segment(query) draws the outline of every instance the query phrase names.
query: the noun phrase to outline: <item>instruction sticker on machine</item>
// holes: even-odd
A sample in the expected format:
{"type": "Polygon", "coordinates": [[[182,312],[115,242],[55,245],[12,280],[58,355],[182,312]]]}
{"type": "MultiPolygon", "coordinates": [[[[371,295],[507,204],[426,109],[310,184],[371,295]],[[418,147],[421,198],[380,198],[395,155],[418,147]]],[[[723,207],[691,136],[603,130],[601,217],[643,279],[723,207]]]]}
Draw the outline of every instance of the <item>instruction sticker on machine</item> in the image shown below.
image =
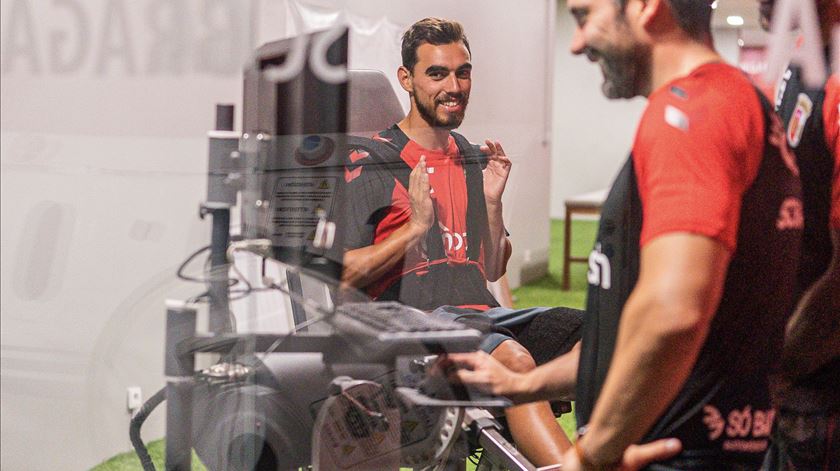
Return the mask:
{"type": "Polygon", "coordinates": [[[319,220],[323,217],[328,217],[331,212],[337,184],[337,177],[312,176],[277,177],[272,194],[272,218],[271,222],[273,243],[281,246],[298,247],[310,244],[314,239],[319,220]]]}

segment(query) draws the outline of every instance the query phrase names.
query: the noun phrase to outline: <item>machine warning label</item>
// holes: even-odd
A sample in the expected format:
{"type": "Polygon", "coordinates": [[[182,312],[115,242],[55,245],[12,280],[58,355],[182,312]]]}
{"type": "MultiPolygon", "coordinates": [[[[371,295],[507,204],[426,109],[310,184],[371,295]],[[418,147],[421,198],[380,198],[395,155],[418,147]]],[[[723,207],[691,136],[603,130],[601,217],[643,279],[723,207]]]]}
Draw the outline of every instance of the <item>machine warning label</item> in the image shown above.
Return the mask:
{"type": "Polygon", "coordinates": [[[315,236],[318,223],[321,217],[328,217],[331,213],[338,177],[314,176],[277,177],[272,194],[271,208],[272,208],[271,220],[272,238],[275,245],[290,247],[302,247],[311,243],[315,236]]]}

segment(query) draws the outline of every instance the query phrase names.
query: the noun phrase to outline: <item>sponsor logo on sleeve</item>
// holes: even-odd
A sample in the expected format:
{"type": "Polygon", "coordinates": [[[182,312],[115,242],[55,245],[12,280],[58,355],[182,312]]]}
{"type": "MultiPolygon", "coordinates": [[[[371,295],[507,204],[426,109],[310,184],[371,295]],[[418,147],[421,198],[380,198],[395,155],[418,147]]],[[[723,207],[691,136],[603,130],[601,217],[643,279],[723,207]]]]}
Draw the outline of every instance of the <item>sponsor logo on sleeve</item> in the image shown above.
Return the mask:
{"type": "Polygon", "coordinates": [[[689,127],[689,118],[684,112],[677,108],[671,105],[667,105],[665,109],[665,120],[667,124],[683,131],[688,131],[689,127]]]}

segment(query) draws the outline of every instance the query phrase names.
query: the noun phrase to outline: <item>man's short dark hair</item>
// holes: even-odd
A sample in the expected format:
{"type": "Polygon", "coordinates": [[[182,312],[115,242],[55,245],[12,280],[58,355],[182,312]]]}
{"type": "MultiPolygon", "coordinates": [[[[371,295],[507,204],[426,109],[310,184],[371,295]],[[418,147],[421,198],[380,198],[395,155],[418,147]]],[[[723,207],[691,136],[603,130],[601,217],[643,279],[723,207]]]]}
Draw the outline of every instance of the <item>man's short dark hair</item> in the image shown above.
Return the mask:
{"type": "MultiPolygon", "coordinates": [[[[713,10],[711,6],[713,0],[665,0],[670,4],[672,13],[680,28],[688,34],[693,39],[701,40],[711,33],[711,19],[713,10]]],[[[625,7],[628,0],[616,0],[622,9],[625,7]]]]}
{"type": "Polygon", "coordinates": [[[417,50],[422,44],[427,43],[434,45],[444,45],[461,41],[471,54],[470,47],[462,25],[458,22],[434,17],[429,17],[415,23],[403,34],[401,52],[403,65],[411,72],[418,61],[417,50]]]}

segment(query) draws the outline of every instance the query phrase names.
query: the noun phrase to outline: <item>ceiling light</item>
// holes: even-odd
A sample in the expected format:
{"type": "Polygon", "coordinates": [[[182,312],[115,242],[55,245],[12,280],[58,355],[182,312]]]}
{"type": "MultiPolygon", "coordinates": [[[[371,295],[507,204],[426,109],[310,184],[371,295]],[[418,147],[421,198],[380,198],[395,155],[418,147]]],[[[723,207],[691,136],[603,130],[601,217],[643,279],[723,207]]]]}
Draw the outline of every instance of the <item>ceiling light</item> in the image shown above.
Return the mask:
{"type": "Polygon", "coordinates": [[[714,0],[711,5],[711,7],[713,10],[717,9],[718,5],[718,0],[714,0]]]}
{"type": "Polygon", "coordinates": [[[728,16],[726,22],[731,26],[740,26],[744,25],[744,18],[741,16],[735,15],[731,15],[733,16],[728,16]]]}

